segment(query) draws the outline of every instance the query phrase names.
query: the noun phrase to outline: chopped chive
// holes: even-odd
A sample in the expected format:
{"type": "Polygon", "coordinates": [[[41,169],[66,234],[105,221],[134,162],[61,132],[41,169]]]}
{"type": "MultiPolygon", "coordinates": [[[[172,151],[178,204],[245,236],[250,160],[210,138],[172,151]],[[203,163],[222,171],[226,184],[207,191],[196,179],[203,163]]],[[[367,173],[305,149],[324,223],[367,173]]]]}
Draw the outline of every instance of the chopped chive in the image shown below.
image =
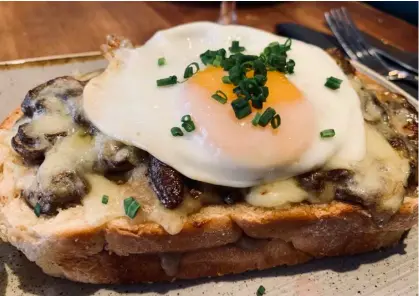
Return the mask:
{"type": "Polygon", "coordinates": [[[220,67],[223,59],[223,57],[219,55],[216,55],[216,56],[213,62],[212,61],[212,65],[216,67],[220,67]]]}
{"type": "Polygon", "coordinates": [[[175,84],[179,81],[177,81],[177,76],[173,75],[166,78],[160,79],[155,82],[157,82],[157,86],[166,86],[175,84]]]}
{"type": "Polygon", "coordinates": [[[245,48],[240,46],[239,43],[239,41],[232,41],[232,43],[231,47],[229,47],[230,52],[235,53],[239,53],[245,51],[245,48]]]}
{"type": "Polygon", "coordinates": [[[193,121],[187,121],[182,123],[182,127],[188,132],[193,132],[191,131],[195,130],[195,125],[193,121]]]}
{"type": "Polygon", "coordinates": [[[181,119],[182,122],[192,121],[192,119],[190,115],[184,115],[181,119]]]}
{"type": "Polygon", "coordinates": [[[260,118],[261,116],[261,115],[258,111],[252,121],[252,124],[255,126],[257,126],[260,118]]]}
{"type": "Polygon", "coordinates": [[[327,129],[320,132],[321,139],[322,138],[330,138],[335,136],[335,130],[333,129],[327,129]]]}
{"type": "Polygon", "coordinates": [[[239,119],[241,119],[251,114],[251,108],[249,103],[248,100],[247,100],[243,98],[240,98],[233,100],[231,104],[236,116],[239,119]]]}
{"type": "Polygon", "coordinates": [[[294,60],[291,59],[287,61],[287,63],[286,67],[287,73],[291,74],[295,73],[294,72],[295,63],[294,60]]]}
{"type": "Polygon", "coordinates": [[[200,56],[201,60],[204,65],[211,64],[212,62],[215,58],[210,50],[207,50],[207,51],[201,54],[200,56]]]}
{"type": "Polygon", "coordinates": [[[34,208],[34,212],[37,217],[39,217],[41,213],[41,207],[39,203],[36,203],[35,207],[34,208]]]}
{"type": "Polygon", "coordinates": [[[262,109],[263,107],[263,102],[261,97],[259,96],[256,97],[254,96],[251,97],[252,106],[253,108],[258,109],[262,109]]]}
{"type": "Polygon", "coordinates": [[[266,102],[266,99],[269,95],[269,91],[268,87],[264,86],[262,88],[261,86],[263,98],[263,102],[266,102]]]}
{"type": "Polygon", "coordinates": [[[269,123],[276,113],[276,112],[273,108],[269,107],[264,111],[264,112],[260,118],[258,124],[263,127],[264,127],[269,123]]]}
{"type": "Polygon", "coordinates": [[[221,90],[217,90],[211,97],[219,102],[219,103],[224,104],[227,102],[227,95],[223,92],[221,90]]]}
{"type": "Polygon", "coordinates": [[[186,68],[184,72],[184,78],[186,79],[191,77],[195,74],[200,70],[198,63],[194,62],[190,64],[189,64],[186,68]],[[196,70],[194,73],[194,67],[192,66],[195,66],[195,70],[196,70]]]}
{"type": "Polygon", "coordinates": [[[237,110],[233,110],[235,111],[236,118],[241,119],[251,114],[251,109],[250,105],[249,105],[245,107],[236,111],[237,110]]]}
{"type": "Polygon", "coordinates": [[[223,76],[222,78],[222,82],[226,84],[231,84],[231,82],[229,76],[223,76]]]}
{"type": "Polygon", "coordinates": [[[267,81],[267,77],[263,75],[257,74],[259,75],[255,75],[254,78],[258,85],[263,86],[265,85],[267,81]]]}
{"type": "Polygon", "coordinates": [[[231,104],[233,108],[234,109],[236,110],[247,107],[249,105],[248,101],[242,98],[238,98],[238,99],[233,100],[231,104]]]}
{"type": "Polygon", "coordinates": [[[102,198],[102,204],[108,204],[109,198],[109,196],[107,195],[103,195],[102,198]]]}
{"type": "Polygon", "coordinates": [[[162,57],[158,59],[158,66],[162,66],[166,64],[166,59],[163,57],[162,57]]]}
{"type": "Polygon", "coordinates": [[[264,63],[261,59],[256,59],[258,60],[254,60],[253,63],[254,72],[255,76],[258,75],[266,76],[267,75],[267,71],[266,67],[264,63]]]}
{"type": "Polygon", "coordinates": [[[279,127],[281,123],[281,119],[279,115],[280,114],[276,114],[271,120],[271,125],[273,129],[277,129],[279,127]]]}
{"type": "Polygon", "coordinates": [[[253,62],[249,61],[242,63],[241,66],[242,70],[246,72],[247,72],[253,69],[253,62]]]}
{"type": "Polygon", "coordinates": [[[238,85],[240,81],[246,78],[245,71],[239,66],[241,65],[234,65],[229,71],[229,78],[233,85],[238,85]]]}
{"type": "Polygon", "coordinates": [[[173,127],[172,126],[171,131],[172,136],[176,137],[178,136],[182,136],[184,135],[182,131],[179,127],[173,127]]]}
{"type": "Polygon", "coordinates": [[[221,49],[214,51],[208,50],[200,55],[200,58],[203,64],[206,65],[214,65],[214,62],[218,67],[218,63],[220,63],[220,67],[222,65],[225,59],[226,52],[225,49],[221,49]]]}
{"type": "Polygon", "coordinates": [[[129,197],[125,199],[124,200],[124,208],[126,214],[127,211],[129,206],[134,200],[134,198],[133,197],[129,197]]]}
{"type": "Polygon", "coordinates": [[[289,50],[291,47],[292,43],[292,39],[288,38],[284,44],[284,47],[287,49],[285,50],[289,50]]]}
{"type": "Polygon", "coordinates": [[[257,290],[256,295],[258,296],[262,296],[264,295],[266,290],[264,286],[261,285],[257,290]]]}
{"type": "Polygon", "coordinates": [[[328,77],[325,86],[333,90],[339,89],[342,82],[342,80],[334,77],[328,77]]]}
{"type": "Polygon", "coordinates": [[[221,64],[221,65],[223,68],[223,70],[228,71],[234,66],[236,65],[236,61],[233,56],[231,56],[228,58],[223,60],[221,64]]]}
{"type": "Polygon", "coordinates": [[[125,214],[132,219],[135,217],[138,211],[141,207],[141,206],[134,198],[130,197],[124,200],[124,206],[125,214]]]}

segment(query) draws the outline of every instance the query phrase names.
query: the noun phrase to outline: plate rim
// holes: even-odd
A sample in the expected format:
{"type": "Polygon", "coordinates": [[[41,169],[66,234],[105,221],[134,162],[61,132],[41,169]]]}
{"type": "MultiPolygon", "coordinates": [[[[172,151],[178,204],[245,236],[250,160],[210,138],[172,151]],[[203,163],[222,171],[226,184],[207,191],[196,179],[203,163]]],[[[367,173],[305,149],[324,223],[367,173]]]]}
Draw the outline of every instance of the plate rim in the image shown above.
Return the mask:
{"type": "Polygon", "coordinates": [[[67,54],[54,55],[46,56],[31,58],[17,59],[4,61],[0,61],[0,66],[14,66],[26,64],[42,62],[51,61],[55,61],[67,59],[72,58],[70,59],[75,59],[79,58],[81,59],[91,57],[98,57],[102,56],[102,52],[100,51],[86,51],[88,52],[84,52],[67,54]]]}

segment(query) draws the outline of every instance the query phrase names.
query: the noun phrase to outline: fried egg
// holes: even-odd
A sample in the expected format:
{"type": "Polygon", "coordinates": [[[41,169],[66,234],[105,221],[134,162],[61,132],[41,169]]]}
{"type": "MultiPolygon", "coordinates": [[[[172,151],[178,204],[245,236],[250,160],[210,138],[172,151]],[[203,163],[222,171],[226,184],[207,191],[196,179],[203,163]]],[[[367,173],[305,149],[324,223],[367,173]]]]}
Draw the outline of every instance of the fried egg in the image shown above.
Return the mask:
{"type": "MultiPolygon", "coordinates": [[[[268,44],[274,41],[284,43],[287,39],[254,28],[233,25],[223,26],[211,23],[192,23],[158,32],[140,48],[121,48],[115,51],[106,70],[88,83],[84,90],[83,107],[86,114],[93,124],[107,135],[145,150],[189,178],[213,184],[235,187],[248,187],[278,179],[294,176],[322,166],[332,158],[337,158],[342,162],[350,163],[360,161],[365,156],[365,134],[359,99],[342,71],[330,56],[321,49],[294,39],[288,57],[296,62],[294,74],[285,74],[275,71],[268,71],[266,85],[270,90],[262,111],[271,106],[281,115],[281,125],[276,129],[252,125],[252,120],[257,110],[253,109],[252,114],[242,119],[237,119],[231,106],[231,101],[238,97],[233,94],[234,85],[222,83],[221,78],[228,74],[222,68],[202,65],[199,55],[209,49],[214,50],[230,47],[233,40],[238,40],[246,49],[245,54],[259,55],[268,44]],[[195,61],[201,68],[194,76],[176,85],[157,87],[156,80],[173,75],[182,78],[186,66],[195,61]],[[184,137],[174,137],[170,131],[172,127],[181,125],[181,117],[190,114],[197,128],[191,132],[184,131],[184,137]],[[326,79],[331,76],[342,80],[341,87],[335,91],[324,86],[326,79]],[[229,101],[223,104],[210,97],[218,90],[224,91],[229,101]],[[336,135],[331,138],[320,138],[320,131],[334,128],[336,135]],[[163,66],[157,66],[157,59],[164,56],[167,63],[163,66]]],[[[252,77],[251,70],[246,76],[252,77]]]]}

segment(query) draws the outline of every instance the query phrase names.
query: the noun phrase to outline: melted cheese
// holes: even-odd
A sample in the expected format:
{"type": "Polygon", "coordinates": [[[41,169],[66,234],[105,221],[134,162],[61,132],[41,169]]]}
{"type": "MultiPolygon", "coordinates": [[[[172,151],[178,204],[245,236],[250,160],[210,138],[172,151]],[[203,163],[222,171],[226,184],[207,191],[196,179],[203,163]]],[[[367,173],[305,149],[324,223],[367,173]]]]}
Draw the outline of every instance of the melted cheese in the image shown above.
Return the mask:
{"type": "Polygon", "coordinates": [[[113,219],[123,217],[135,225],[149,221],[154,222],[160,225],[170,234],[175,234],[181,231],[188,215],[197,211],[202,207],[201,202],[187,195],[181,206],[174,210],[169,210],[163,207],[152,189],[149,185],[149,181],[146,175],[147,168],[144,164],[135,169],[130,179],[127,183],[120,185],[110,181],[104,177],[93,173],[87,173],[86,178],[90,185],[90,191],[82,200],[82,205],[59,211],[55,217],[49,218],[42,216],[38,218],[33,214],[33,210],[26,205],[19,197],[20,191],[37,181],[45,186],[50,178],[55,174],[64,170],[78,169],[89,172],[92,168],[93,164],[97,157],[97,148],[95,141],[89,136],[82,136],[78,133],[61,139],[47,154],[44,162],[39,168],[35,167],[29,168],[23,165],[18,157],[10,146],[10,139],[16,132],[0,130],[0,197],[7,197],[7,207],[0,207],[0,221],[2,211],[7,212],[9,207],[15,209],[13,215],[8,215],[9,223],[21,227],[31,228],[33,232],[44,233],[52,233],[65,230],[82,228],[88,225],[94,227],[102,225],[113,219]],[[133,221],[124,214],[123,200],[132,195],[141,205],[141,207],[133,221]],[[109,201],[107,205],[101,204],[103,194],[109,195],[109,201]]]}
{"type": "Polygon", "coordinates": [[[75,126],[70,116],[64,116],[60,114],[46,114],[38,117],[31,121],[30,128],[30,135],[38,137],[45,135],[52,135],[63,132],[70,132],[75,130],[75,126]]]}
{"type": "Polygon", "coordinates": [[[367,157],[362,161],[355,165],[354,170],[356,173],[354,177],[355,183],[351,185],[350,189],[358,195],[367,198],[373,198],[379,195],[382,199],[381,207],[386,210],[397,211],[403,200],[405,191],[404,187],[406,184],[410,171],[408,160],[403,158],[394,150],[380,133],[370,126],[366,124],[367,148],[367,157]]]}
{"type": "Polygon", "coordinates": [[[47,153],[44,161],[39,168],[37,179],[40,185],[41,190],[48,188],[52,178],[56,175],[62,172],[80,170],[87,171],[92,168],[93,164],[96,159],[97,155],[94,150],[94,140],[89,136],[84,136],[79,133],[74,134],[74,135],[63,138],[50,150],[47,153]]]}
{"type": "Polygon", "coordinates": [[[246,197],[246,202],[254,206],[269,207],[281,207],[286,206],[292,203],[298,203],[306,200],[309,196],[307,192],[303,190],[299,187],[294,179],[288,179],[253,187],[249,193],[246,197]]]}
{"type": "MultiPolygon", "coordinates": [[[[354,181],[347,184],[351,192],[363,198],[368,202],[373,203],[375,199],[380,198],[379,202],[380,208],[384,210],[397,211],[401,204],[405,193],[404,187],[406,184],[410,170],[408,160],[403,158],[391,147],[383,136],[374,128],[367,124],[365,125],[367,152],[365,158],[359,162],[348,162],[334,156],[323,168],[327,170],[338,169],[348,169],[354,172],[354,181]]],[[[252,188],[246,199],[248,203],[255,206],[270,207],[281,207],[307,200],[311,202],[315,202],[307,192],[301,189],[293,179],[287,179],[252,188]]],[[[334,190],[327,186],[324,192],[325,198],[320,200],[329,201],[326,195],[334,194],[334,190]]]]}

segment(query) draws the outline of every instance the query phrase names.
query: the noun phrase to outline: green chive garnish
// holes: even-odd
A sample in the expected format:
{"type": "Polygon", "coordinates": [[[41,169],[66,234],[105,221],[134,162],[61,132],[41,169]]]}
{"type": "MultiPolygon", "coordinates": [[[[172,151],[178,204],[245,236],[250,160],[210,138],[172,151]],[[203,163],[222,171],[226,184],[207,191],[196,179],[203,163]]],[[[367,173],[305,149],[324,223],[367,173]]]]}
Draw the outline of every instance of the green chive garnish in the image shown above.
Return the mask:
{"type": "Polygon", "coordinates": [[[285,49],[288,50],[291,48],[292,43],[292,39],[290,39],[288,38],[284,44],[285,49]]]}
{"type": "Polygon", "coordinates": [[[251,114],[251,109],[250,105],[248,106],[246,106],[246,107],[239,110],[235,111],[235,114],[238,119],[241,119],[251,114]]]}
{"type": "Polygon", "coordinates": [[[265,85],[267,81],[267,77],[263,75],[258,75],[260,74],[256,75],[255,74],[254,78],[258,85],[263,86],[265,85]]]}
{"type": "Polygon", "coordinates": [[[157,80],[157,86],[164,86],[173,85],[177,83],[177,76],[173,75],[174,76],[169,76],[169,77],[157,80]]]}
{"type": "Polygon", "coordinates": [[[322,138],[330,138],[335,136],[335,130],[333,129],[327,129],[320,132],[321,139],[322,138]]]}
{"type": "Polygon", "coordinates": [[[182,127],[188,132],[193,132],[191,131],[195,130],[195,125],[193,121],[187,121],[182,123],[182,127]]]}
{"type": "Polygon", "coordinates": [[[251,114],[251,108],[249,104],[248,100],[247,100],[243,98],[239,98],[235,100],[231,102],[231,104],[237,118],[240,119],[241,119],[251,114]]]}
{"type": "Polygon", "coordinates": [[[267,71],[266,67],[264,63],[261,59],[258,59],[253,61],[254,75],[261,75],[266,77],[267,73],[267,71]]]}
{"type": "Polygon", "coordinates": [[[109,198],[109,196],[107,195],[103,195],[102,198],[102,204],[108,204],[109,198]]]}
{"type": "Polygon", "coordinates": [[[134,198],[133,197],[129,197],[125,199],[124,200],[124,206],[125,212],[126,212],[129,206],[132,202],[133,200],[134,202],[134,198]]]}
{"type": "Polygon", "coordinates": [[[294,60],[291,59],[287,61],[287,63],[286,67],[287,73],[291,74],[295,73],[294,72],[295,63],[294,60]]]}
{"type": "Polygon", "coordinates": [[[273,108],[269,107],[264,111],[264,112],[260,118],[258,124],[263,127],[264,127],[269,123],[276,113],[276,112],[273,108]]]}
{"type": "Polygon", "coordinates": [[[232,41],[232,46],[229,48],[230,52],[235,53],[239,53],[245,51],[245,48],[240,46],[239,43],[239,41],[232,41]]]}
{"type": "Polygon", "coordinates": [[[34,212],[37,217],[39,217],[41,213],[41,207],[39,203],[36,203],[35,207],[34,208],[34,212]]]}
{"type": "Polygon", "coordinates": [[[261,116],[261,115],[258,111],[252,121],[252,124],[255,126],[257,126],[260,118],[261,116]]]}
{"type": "Polygon", "coordinates": [[[158,66],[162,66],[166,64],[166,61],[164,57],[162,57],[158,59],[158,66]]]}
{"type": "Polygon", "coordinates": [[[231,82],[229,76],[223,76],[222,78],[222,82],[226,84],[231,84],[231,82]]]}
{"type": "Polygon", "coordinates": [[[334,77],[328,77],[325,86],[333,90],[339,89],[342,82],[343,81],[339,79],[334,77]]]}
{"type": "Polygon", "coordinates": [[[171,134],[175,137],[179,136],[183,136],[184,135],[182,131],[179,127],[174,127],[172,128],[171,129],[171,134]]]}
{"type": "Polygon", "coordinates": [[[226,52],[225,49],[221,49],[214,51],[208,50],[200,55],[201,60],[204,65],[210,65],[219,66],[218,64],[222,65],[225,59],[226,52]]]}
{"type": "Polygon", "coordinates": [[[182,122],[192,121],[192,119],[190,115],[184,115],[181,119],[182,122]]]}
{"type": "Polygon", "coordinates": [[[212,65],[216,67],[220,67],[223,60],[223,57],[219,55],[216,55],[216,56],[213,62],[212,61],[212,65]]]}
{"type": "Polygon", "coordinates": [[[191,77],[195,74],[200,70],[198,63],[194,62],[190,64],[189,64],[186,68],[184,72],[184,78],[186,79],[191,77]],[[196,70],[194,73],[194,67],[192,66],[195,66],[195,70],[196,70]]]}
{"type": "Polygon", "coordinates": [[[263,98],[263,102],[266,102],[266,98],[267,98],[269,94],[269,90],[268,87],[264,86],[262,88],[261,86],[263,98]]]}
{"type": "Polygon", "coordinates": [[[125,214],[132,219],[135,217],[138,211],[141,207],[141,206],[133,197],[129,197],[124,200],[124,206],[125,214]]]}
{"type": "Polygon", "coordinates": [[[224,104],[227,102],[227,95],[223,92],[221,90],[217,90],[211,97],[219,102],[219,103],[224,104]]]}
{"type": "Polygon", "coordinates": [[[256,293],[257,296],[261,296],[265,294],[266,288],[265,290],[264,286],[261,285],[258,289],[256,293]]]}
{"type": "Polygon", "coordinates": [[[258,97],[253,96],[251,99],[252,105],[253,108],[258,109],[262,109],[263,107],[263,102],[261,96],[256,96],[258,97]]]}
{"type": "Polygon", "coordinates": [[[281,123],[281,119],[279,115],[280,114],[276,114],[271,120],[271,125],[273,129],[277,129],[279,127],[281,123]]]}

